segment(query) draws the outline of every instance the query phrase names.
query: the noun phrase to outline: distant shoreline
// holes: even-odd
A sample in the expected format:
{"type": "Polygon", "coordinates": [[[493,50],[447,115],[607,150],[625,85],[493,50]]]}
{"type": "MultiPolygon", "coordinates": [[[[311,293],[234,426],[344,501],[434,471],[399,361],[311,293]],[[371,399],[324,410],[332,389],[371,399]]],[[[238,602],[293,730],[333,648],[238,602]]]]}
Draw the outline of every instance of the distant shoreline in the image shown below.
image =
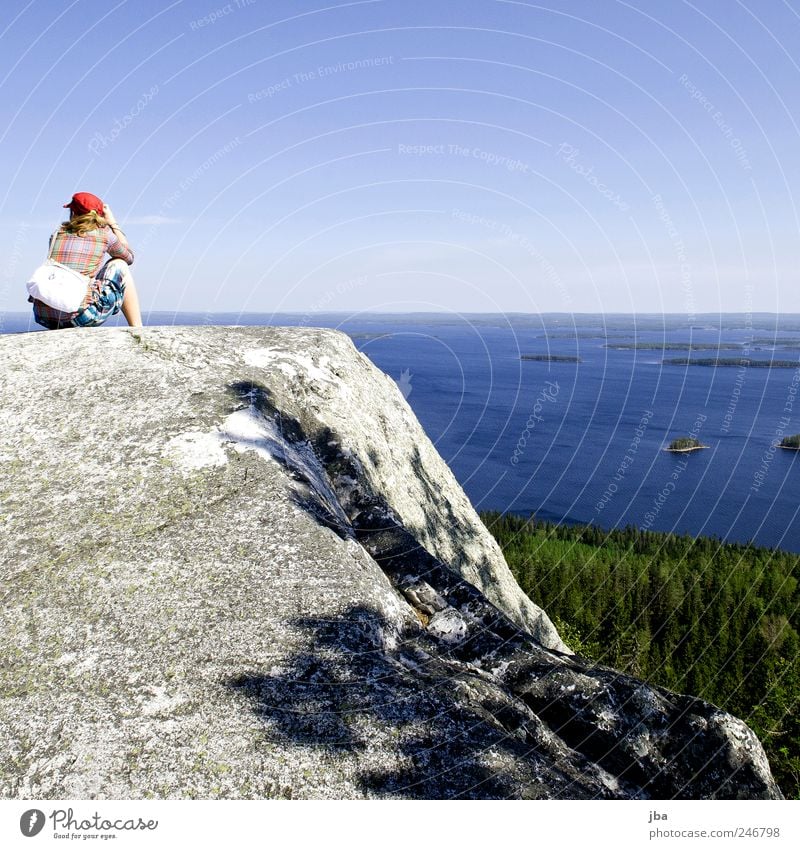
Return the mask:
{"type": "MultiPolygon", "coordinates": [[[[760,337],[777,333],[800,335],[800,313],[703,313],[695,314],[642,312],[638,313],[556,312],[535,313],[516,311],[494,312],[477,312],[458,310],[385,312],[362,309],[356,302],[350,310],[264,310],[243,312],[202,309],[188,310],[149,309],[144,303],[143,316],[145,326],[165,326],[206,324],[217,326],[332,326],[342,330],[350,328],[368,329],[373,324],[421,325],[469,328],[481,331],[487,328],[519,332],[526,330],[545,335],[555,332],[564,337],[586,338],[589,333],[612,339],[615,332],[628,335],[676,333],[687,334],[719,334],[725,332],[756,334],[760,337]]],[[[21,310],[0,311],[0,335],[44,330],[33,323],[32,314],[25,308],[22,284],[19,299],[14,302],[21,310]]],[[[115,315],[105,327],[126,326],[124,320],[115,315]]],[[[773,344],[780,345],[782,340],[776,339],[773,344]]]]}
{"type": "MultiPolygon", "coordinates": [[[[194,310],[153,309],[144,314],[157,315],[189,315],[201,313],[209,315],[251,316],[258,315],[290,316],[327,315],[346,316],[351,319],[363,316],[428,316],[460,318],[480,316],[518,318],[560,318],[579,326],[581,320],[598,319],[666,318],[684,322],[688,329],[702,329],[699,324],[725,318],[775,318],[777,324],[786,319],[800,322],[800,313],[748,312],[704,313],[691,314],[672,312],[607,312],[547,312],[497,311],[493,312],[440,310],[436,311],[400,311],[392,312],[364,310],[357,312],[346,310],[309,311],[299,309],[274,311],[266,310],[252,310],[247,312],[215,310],[199,308],[194,310]]],[[[12,316],[26,316],[30,314],[28,309],[2,310],[0,314],[12,316]]]]}

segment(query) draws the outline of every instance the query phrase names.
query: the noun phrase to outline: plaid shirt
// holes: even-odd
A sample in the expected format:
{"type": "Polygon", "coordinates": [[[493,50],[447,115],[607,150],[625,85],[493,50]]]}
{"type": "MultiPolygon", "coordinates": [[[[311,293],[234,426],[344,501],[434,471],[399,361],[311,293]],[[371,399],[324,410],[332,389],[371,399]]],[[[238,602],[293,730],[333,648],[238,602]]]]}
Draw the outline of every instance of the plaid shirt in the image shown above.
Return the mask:
{"type": "Polygon", "coordinates": [[[111,257],[123,259],[128,265],[132,264],[134,259],[132,251],[124,246],[109,226],[98,230],[89,231],[83,237],[60,230],[51,237],[51,258],[56,261],[90,277],[94,277],[103,264],[104,255],[107,251],[111,257]]]}

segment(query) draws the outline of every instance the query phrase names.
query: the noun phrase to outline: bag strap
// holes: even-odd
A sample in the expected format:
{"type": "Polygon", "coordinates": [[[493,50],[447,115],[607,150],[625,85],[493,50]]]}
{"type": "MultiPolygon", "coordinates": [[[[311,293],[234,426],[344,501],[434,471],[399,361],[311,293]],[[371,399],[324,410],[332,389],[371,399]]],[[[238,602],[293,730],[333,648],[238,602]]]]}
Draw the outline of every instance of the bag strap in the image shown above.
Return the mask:
{"type": "Polygon", "coordinates": [[[50,244],[48,252],[47,259],[52,259],[53,250],[55,246],[56,237],[61,231],[61,225],[60,227],[55,231],[51,237],[50,244]]]}

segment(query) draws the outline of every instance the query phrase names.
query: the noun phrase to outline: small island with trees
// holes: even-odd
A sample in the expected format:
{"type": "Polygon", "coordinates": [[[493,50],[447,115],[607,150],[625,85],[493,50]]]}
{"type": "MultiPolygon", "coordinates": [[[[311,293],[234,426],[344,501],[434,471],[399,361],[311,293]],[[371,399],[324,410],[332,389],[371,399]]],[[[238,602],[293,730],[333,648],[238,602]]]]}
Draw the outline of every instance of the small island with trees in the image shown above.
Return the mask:
{"type": "Polygon", "coordinates": [[[582,361],[580,357],[574,356],[541,354],[521,354],[519,359],[524,360],[563,363],[581,363],[582,361]]]}
{"type": "Polygon", "coordinates": [[[665,450],[672,452],[685,453],[691,452],[697,450],[708,448],[709,446],[702,444],[696,438],[688,437],[682,437],[673,440],[665,450]]]}
{"type": "Polygon", "coordinates": [[[742,343],[736,342],[725,343],[677,342],[663,341],[665,342],[608,342],[602,347],[619,350],[664,350],[689,351],[712,350],[735,350],[742,347],[742,343]]]}
{"type": "Polygon", "coordinates": [[[798,368],[798,361],[792,360],[780,360],[776,359],[768,360],[742,358],[691,358],[680,357],[663,359],[662,364],[667,365],[707,366],[712,367],[740,367],[745,366],[755,368],[798,368]]]}
{"type": "Polygon", "coordinates": [[[779,447],[790,450],[800,450],[800,434],[796,434],[790,436],[784,437],[779,444],[779,447]]]}

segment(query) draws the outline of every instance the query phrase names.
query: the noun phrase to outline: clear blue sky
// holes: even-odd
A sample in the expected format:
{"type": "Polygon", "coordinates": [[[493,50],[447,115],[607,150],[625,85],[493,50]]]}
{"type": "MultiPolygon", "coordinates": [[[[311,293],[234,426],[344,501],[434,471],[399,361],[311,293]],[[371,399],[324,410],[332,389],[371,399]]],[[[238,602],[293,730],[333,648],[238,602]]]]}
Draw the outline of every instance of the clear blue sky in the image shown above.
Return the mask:
{"type": "Polygon", "coordinates": [[[26,309],[23,284],[74,191],[93,191],[112,205],[137,254],[134,269],[146,310],[310,311],[323,310],[570,311],[800,311],[800,197],[800,2],[726,0],[501,2],[493,0],[368,0],[348,3],[300,0],[181,0],[175,1],[5,0],[0,25],[0,161],[4,175],[0,184],[0,311],[26,309]]]}

